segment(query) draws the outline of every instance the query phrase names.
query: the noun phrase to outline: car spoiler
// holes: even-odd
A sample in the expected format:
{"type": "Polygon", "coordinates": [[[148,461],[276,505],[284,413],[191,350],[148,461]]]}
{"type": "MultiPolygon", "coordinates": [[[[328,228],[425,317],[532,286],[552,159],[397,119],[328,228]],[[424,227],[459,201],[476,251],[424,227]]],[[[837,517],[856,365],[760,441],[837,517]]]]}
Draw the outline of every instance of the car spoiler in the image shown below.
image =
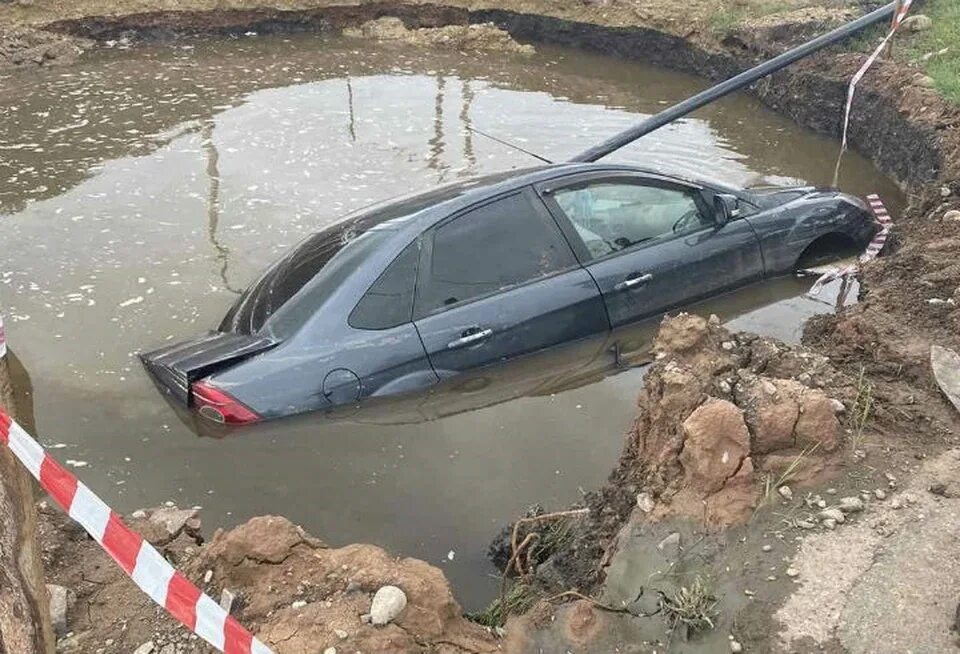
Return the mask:
{"type": "Polygon", "coordinates": [[[262,336],[233,333],[214,332],[205,336],[182,342],[139,355],[144,366],[158,385],[183,405],[189,405],[191,393],[190,387],[193,382],[215,372],[277,345],[278,341],[262,336]]]}

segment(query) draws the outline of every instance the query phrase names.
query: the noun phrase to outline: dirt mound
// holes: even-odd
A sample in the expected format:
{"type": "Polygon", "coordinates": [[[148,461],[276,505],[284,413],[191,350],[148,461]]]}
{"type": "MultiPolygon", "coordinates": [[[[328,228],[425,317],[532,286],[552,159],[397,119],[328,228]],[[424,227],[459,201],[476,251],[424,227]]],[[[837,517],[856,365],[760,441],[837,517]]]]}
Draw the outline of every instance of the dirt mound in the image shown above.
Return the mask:
{"type": "Polygon", "coordinates": [[[452,25],[434,28],[408,29],[400,18],[390,17],[383,17],[366,23],[358,27],[345,29],[344,34],[348,36],[367,38],[383,41],[400,41],[423,47],[439,47],[463,51],[476,51],[480,50],[526,54],[535,53],[533,46],[518,43],[505,31],[490,23],[467,25],[452,25]]]}
{"type": "Polygon", "coordinates": [[[33,29],[0,26],[0,69],[18,67],[60,65],[73,63],[84,50],[92,46],[90,41],[33,29]]]}
{"type": "Polygon", "coordinates": [[[214,588],[226,588],[237,595],[240,608],[235,614],[246,624],[255,626],[259,638],[278,652],[322,651],[326,647],[341,647],[348,651],[391,652],[437,651],[450,652],[491,652],[497,649],[495,638],[486,630],[465,620],[442,571],[418,559],[394,557],[378,546],[352,545],[336,549],[328,548],[283,517],[258,517],[228,532],[218,532],[186,569],[195,580],[209,577],[214,588]],[[400,588],[407,597],[406,607],[393,622],[382,627],[369,624],[372,598],[378,589],[388,585],[400,588]]]}
{"type": "Polygon", "coordinates": [[[933,185],[912,202],[903,219],[894,215],[896,242],[903,242],[902,247],[889,251],[862,271],[859,303],[837,315],[821,316],[809,322],[804,330],[804,342],[827,354],[836,365],[856,375],[861,369],[874,385],[876,424],[888,434],[920,444],[928,444],[948,438],[953,420],[952,409],[939,393],[930,370],[930,345],[935,344],[957,350],[960,346],[960,182],[933,185]]]}
{"type": "Polygon", "coordinates": [[[789,468],[794,482],[807,483],[821,477],[832,464],[844,434],[838,416],[846,410],[840,398],[851,401],[855,392],[852,381],[833,369],[824,356],[747,334],[732,335],[715,320],[683,314],[664,320],[653,349],[658,362],[649,370],[638,400],[639,412],[620,463],[623,477],[633,478],[640,494],[638,505],[654,519],[676,514],[702,517],[707,526],[724,527],[747,519],[760,497],[760,477],[779,480],[789,468]]]}
{"type": "MultiPolygon", "coordinates": [[[[381,548],[363,544],[331,549],[283,517],[258,517],[230,531],[218,530],[210,542],[201,546],[198,511],[164,507],[132,514],[128,522],[156,546],[195,583],[213,598],[222,598],[225,591],[233,595],[231,613],[277,653],[321,652],[330,647],[352,652],[492,652],[498,649],[496,636],[465,619],[442,572],[421,560],[394,557],[381,548]],[[373,626],[370,616],[374,593],[385,586],[397,586],[406,597],[406,606],[387,625],[373,626]]],[[[213,652],[151,602],[82,530],[61,512],[41,504],[41,528],[45,566],[50,582],[66,589],[73,600],[64,619],[69,633],[59,641],[58,651],[84,653],[109,651],[133,651],[149,642],[155,652],[213,652]]]]}

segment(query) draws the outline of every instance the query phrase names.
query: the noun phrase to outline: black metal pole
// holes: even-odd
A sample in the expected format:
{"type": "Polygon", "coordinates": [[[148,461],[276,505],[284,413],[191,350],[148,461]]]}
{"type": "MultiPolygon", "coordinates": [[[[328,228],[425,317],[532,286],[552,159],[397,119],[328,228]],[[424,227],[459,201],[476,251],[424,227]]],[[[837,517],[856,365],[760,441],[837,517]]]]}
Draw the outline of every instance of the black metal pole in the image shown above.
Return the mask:
{"type": "Polygon", "coordinates": [[[593,162],[615,151],[639,138],[732,92],[738,90],[811,54],[845,39],[863,29],[884,20],[889,20],[895,13],[897,2],[891,3],[864,16],[750,69],[681,102],[655,115],[572,158],[573,162],[593,162]]]}

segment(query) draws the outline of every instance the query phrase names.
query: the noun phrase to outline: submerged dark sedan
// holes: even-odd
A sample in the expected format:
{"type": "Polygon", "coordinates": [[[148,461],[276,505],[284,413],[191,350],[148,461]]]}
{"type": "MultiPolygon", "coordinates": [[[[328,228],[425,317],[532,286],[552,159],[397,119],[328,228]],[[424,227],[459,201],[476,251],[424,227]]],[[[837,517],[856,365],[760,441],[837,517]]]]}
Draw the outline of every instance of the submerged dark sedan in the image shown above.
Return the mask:
{"type": "Polygon", "coordinates": [[[761,279],[789,273],[812,251],[865,246],[876,229],[863,202],[837,191],[806,188],[753,191],[671,177],[629,166],[578,163],[552,165],[484,177],[366,208],[306,239],[270,268],[240,297],[214,333],[142,355],[142,360],[159,385],[179,403],[216,422],[241,424],[428,388],[458,374],[607,334],[612,364],[643,345],[623,336],[630,325],[761,279]]]}

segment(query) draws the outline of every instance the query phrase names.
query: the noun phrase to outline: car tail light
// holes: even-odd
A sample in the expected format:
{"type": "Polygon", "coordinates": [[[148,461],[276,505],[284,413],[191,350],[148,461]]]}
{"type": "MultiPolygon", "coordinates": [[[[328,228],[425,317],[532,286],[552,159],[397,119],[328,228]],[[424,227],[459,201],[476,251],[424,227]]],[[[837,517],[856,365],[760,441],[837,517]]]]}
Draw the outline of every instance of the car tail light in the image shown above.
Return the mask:
{"type": "Polygon", "coordinates": [[[224,391],[204,381],[198,381],[191,385],[194,406],[198,413],[204,417],[222,424],[247,424],[257,422],[261,420],[260,416],[224,391]]]}

